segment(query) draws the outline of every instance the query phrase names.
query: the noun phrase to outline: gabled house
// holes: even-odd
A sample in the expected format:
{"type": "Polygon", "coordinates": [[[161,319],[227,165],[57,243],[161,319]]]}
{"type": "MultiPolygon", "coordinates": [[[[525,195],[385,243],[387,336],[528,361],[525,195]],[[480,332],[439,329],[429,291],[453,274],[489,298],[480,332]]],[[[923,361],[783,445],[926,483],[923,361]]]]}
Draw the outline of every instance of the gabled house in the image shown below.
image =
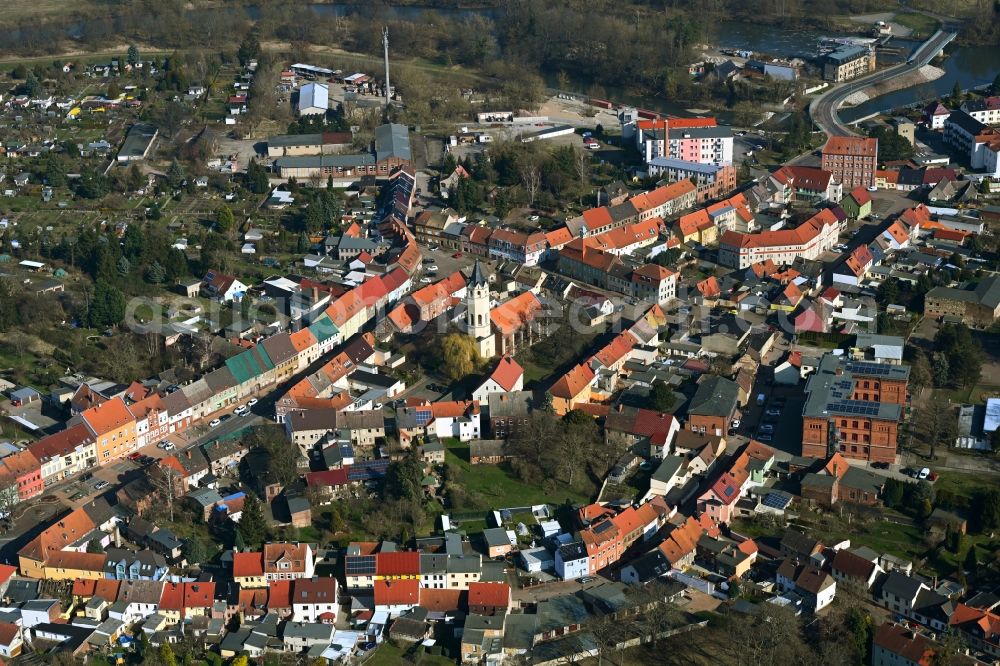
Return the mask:
{"type": "Polygon", "coordinates": [[[234,300],[240,300],[247,291],[249,287],[233,276],[222,273],[214,270],[209,270],[202,280],[202,291],[207,297],[215,299],[221,302],[230,302],[234,300]]]}

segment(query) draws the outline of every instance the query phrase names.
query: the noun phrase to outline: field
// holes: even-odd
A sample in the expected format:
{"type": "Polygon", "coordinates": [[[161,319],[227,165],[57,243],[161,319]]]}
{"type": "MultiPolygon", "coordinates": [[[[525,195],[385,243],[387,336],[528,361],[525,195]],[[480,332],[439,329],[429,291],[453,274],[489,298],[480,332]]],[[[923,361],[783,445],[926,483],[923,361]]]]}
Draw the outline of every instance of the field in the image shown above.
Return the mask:
{"type": "Polygon", "coordinates": [[[896,13],[893,20],[898,23],[912,30],[911,38],[920,37],[928,37],[936,31],[940,24],[938,20],[925,14],[909,12],[896,13]]]}
{"type": "Polygon", "coordinates": [[[591,495],[586,495],[562,485],[557,486],[550,493],[540,487],[522,482],[513,473],[507,464],[495,465],[470,465],[469,460],[469,448],[467,444],[453,440],[447,441],[446,462],[455,465],[461,472],[461,483],[468,494],[472,508],[481,508],[485,510],[513,507],[522,507],[540,504],[587,503],[592,500],[591,495]]]}

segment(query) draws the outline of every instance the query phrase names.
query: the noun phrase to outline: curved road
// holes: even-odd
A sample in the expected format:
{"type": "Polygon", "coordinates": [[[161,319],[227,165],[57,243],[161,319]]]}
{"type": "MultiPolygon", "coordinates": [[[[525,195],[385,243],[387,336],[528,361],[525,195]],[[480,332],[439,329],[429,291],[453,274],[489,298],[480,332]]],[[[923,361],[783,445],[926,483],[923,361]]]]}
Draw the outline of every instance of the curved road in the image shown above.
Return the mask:
{"type": "Polygon", "coordinates": [[[810,116],[823,132],[829,136],[855,136],[855,132],[840,120],[838,110],[847,97],[874,84],[881,83],[917,70],[926,65],[951,41],[957,36],[957,32],[939,30],[920,46],[907,62],[860,79],[843,84],[814,99],[810,105],[810,116]]]}

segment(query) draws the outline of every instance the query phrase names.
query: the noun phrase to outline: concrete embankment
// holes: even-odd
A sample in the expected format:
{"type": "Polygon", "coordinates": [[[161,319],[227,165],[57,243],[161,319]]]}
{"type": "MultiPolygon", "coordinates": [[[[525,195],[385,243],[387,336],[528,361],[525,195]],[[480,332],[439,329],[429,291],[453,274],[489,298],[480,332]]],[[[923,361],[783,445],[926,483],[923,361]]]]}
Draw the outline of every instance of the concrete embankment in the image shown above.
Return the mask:
{"type": "Polygon", "coordinates": [[[865,88],[850,95],[844,100],[844,106],[855,106],[863,103],[875,97],[933,81],[944,75],[946,71],[932,65],[927,65],[904,76],[897,77],[865,88]]]}

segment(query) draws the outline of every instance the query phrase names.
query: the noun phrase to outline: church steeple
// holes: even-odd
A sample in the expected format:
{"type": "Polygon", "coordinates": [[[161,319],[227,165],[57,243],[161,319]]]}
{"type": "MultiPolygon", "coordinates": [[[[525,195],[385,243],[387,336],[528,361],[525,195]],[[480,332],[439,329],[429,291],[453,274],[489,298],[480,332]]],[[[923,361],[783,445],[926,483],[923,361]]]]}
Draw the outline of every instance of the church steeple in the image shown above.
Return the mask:
{"type": "Polygon", "coordinates": [[[488,278],[483,270],[479,260],[477,259],[474,265],[473,271],[470,280],[469,286],[484,286],[488,284],[488,278]]]}

